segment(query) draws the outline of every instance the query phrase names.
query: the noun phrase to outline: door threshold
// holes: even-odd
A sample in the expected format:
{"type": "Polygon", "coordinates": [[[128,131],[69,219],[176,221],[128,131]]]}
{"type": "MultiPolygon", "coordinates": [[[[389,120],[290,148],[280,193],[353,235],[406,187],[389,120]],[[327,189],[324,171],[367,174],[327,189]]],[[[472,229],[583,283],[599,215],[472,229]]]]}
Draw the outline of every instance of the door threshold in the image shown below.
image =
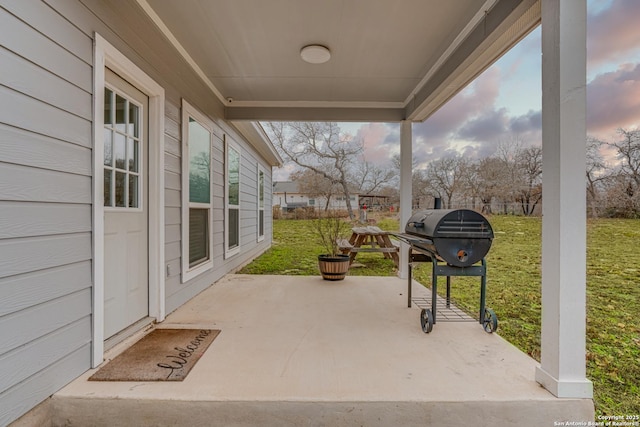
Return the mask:
{"type": "Polygon", "coordinates": [[[155,322],[155,318],[149,317],[145,317],[136,322],[104,341],[104,350],[106,351],[111,349],[139,332],[145,331],[153,327],[155,322]]]}

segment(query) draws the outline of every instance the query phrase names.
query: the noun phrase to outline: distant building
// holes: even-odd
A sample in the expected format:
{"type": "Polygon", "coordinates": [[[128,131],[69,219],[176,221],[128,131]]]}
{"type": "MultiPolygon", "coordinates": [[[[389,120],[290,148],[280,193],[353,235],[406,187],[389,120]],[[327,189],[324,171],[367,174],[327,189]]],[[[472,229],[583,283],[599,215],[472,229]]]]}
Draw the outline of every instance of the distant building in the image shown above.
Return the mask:
{"type": "MultiPolygon", "coordinates": [[[[273,183],[273,197],[272,201],[274,206],[280,206],[282,212],[288,212],[298,208],[312,207],[315,209],[324,209],[327,202],[327,198],[323,196],[315,197],[299,191],[297,183],[292,181],[281,181],[273,183]]],[[[329,209],[347,209],[346,199],[344,195],[339,194],[329,197],[329,209]]],[[[350,197],[352,209],[357,210],[359,205],[359,194],[352,194],[350,197]]]]}

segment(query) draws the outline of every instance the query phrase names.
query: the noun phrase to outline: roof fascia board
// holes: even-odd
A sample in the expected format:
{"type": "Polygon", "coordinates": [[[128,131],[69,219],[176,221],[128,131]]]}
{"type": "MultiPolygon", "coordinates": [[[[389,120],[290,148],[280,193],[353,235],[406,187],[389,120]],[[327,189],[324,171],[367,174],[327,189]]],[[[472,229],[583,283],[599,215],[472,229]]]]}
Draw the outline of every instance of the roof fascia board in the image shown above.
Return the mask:
{"type": "Polygon", "coordinates": [[[271,166],[276,166],[280,167],[285,163],[276,150],[270,138],[259,123],[252,121],[233,121],[235,122],[230,122],[243,137],[268,161],[271,166]]]}
{"type": "Polygon", "coordinates": [[[409,103],[406,108],[406,116],[408,120],[417,121],[422,121],[426,119],[471,82],[540,23],[540,0],[501,0],[485,16],[476,27],[426,84],[419,91],[409,103]]]}
{"type": "MultiPolygon", "coordinates": [[[[142,9],[193,70],[223,105],[227,102],[222,94],[177,39],[162,20],[156,13],[146,0],[135,0],[142,9]]],[[[275,149],[270,139],[264,131],[259,123],[240,122],[242,123],[233,123],[235,128],[263,155],[272,166],[281,166],[284,162],[275,149]]]]}
{"type": "Polygon", "coordinates": [[[199,77],[217,98],[221,103],[225,103],[225,98],[196,62],[173,34],[166,25],[149,4],[146,0],[136,0],[136,1],[142,9],[162,33],[199,77]]]}
{"type": "Polygon", "coordinates": [[[447,60],[452,54],[477,26],[480,21],[486,16],[487,11],[493,7],[498,0],[486,0],[484,4],[472,19],[458,35],[436,62],[429,70],[414,89],[410,95],[404,100],[404,106],[407,106],[421,89],[431,78],[436,72],[447,60]]]}

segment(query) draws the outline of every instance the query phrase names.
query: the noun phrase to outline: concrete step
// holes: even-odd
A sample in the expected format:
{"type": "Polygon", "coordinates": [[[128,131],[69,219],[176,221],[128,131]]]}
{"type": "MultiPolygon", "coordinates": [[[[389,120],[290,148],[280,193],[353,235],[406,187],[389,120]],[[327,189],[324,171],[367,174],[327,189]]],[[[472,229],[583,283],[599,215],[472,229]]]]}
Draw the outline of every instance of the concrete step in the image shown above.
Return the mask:
{"type": "Polygon", "coordinates": [[[489,427],[518,425],[526,427],[552,426],[559,421],[586,421],[585,416],[593,409],[587,401],[560,400],[555,402],[517,401],[496,401],[488,400],[472,402],[433,401],[427,402],[413,401],[355,402],[345,401],[335,402],[319,401],[313,402],[291,401],[190,401],[176,400],[56,398],[54,402],[53,426],[138,427],[174,426],[178,427],[209,426],[233,427],[238,426],[282,427],[317,426],[366,426],[370,427],[411,426],[457,427],[464,426],[489,427]]]}

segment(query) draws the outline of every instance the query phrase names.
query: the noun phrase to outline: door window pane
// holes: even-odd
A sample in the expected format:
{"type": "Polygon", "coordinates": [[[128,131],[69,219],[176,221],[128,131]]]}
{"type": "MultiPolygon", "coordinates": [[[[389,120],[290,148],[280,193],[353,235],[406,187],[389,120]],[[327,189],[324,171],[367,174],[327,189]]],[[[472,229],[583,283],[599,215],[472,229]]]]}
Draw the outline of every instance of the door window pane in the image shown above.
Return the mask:
{"type": "Polygon", "coordinates": [[[126,155],[126,140],[125,136],[119,133],[115,133],[114,138],[114,146],[113,146],[115,161],[115,167],[119,169],[126,169],[125,163],[126,155]]]}
{"type": "Polygon", "coordinates": [[[138,170],[139,142],[132,139],[128,139],[128,157],[129,161],[128,170],[132,172],[138,172],[138,170]]]}
{"type": "Polygon", "coordinates": [[[107,88],[105,88],[105,94],[104,117],[104,121],[105,125],[113,125],[113,92],[107,88]]]}
{"type": "Polygon", "coordinates": [[[188,138],[189,150],[189,201],[197,203],[210,203],[210,166],[211,162],[210,139],[210,132],[193,119],[189,117],[189,134],[188,138]]]}
{"type": "Polygon", "coordinates": [[[132,135],[137,138],[139,137],[139,107],[129,102],[129,114],[128,121],[129,125],[127,131],[128,135],[132,135]]]}
{"type": "Polygon", "coordinates": [[[125,207],[126,195],[126,174],[122,172],[116,172],[115,191],[115,207],[125,207]]]}
{"type": "Polygon", "coordinates": [[[113,171],[109,169],[104,169],[104,206],[113,206],[112,189],[113,171]]]}
{"type": "Polygon", "coordinates": [[[127,100],[119,95],[116,94],[115,101],[116,99],[115,108],[115,127],[119,132],[126,133],[126,120],[127,100]]]}
{"type": "Polygon", "coordinates": [[[129,175],[128,202],[128,207],[133,208],[139,208],[139,199],[138,195],[139,189],[138,185],[139,177],[135,175],[129,175]]]}
{"type": "Polygon", "coordinates": [[[104,128],[104,165],[112,166],[113,158],[113,132],[109,129],[104,128]]]}

